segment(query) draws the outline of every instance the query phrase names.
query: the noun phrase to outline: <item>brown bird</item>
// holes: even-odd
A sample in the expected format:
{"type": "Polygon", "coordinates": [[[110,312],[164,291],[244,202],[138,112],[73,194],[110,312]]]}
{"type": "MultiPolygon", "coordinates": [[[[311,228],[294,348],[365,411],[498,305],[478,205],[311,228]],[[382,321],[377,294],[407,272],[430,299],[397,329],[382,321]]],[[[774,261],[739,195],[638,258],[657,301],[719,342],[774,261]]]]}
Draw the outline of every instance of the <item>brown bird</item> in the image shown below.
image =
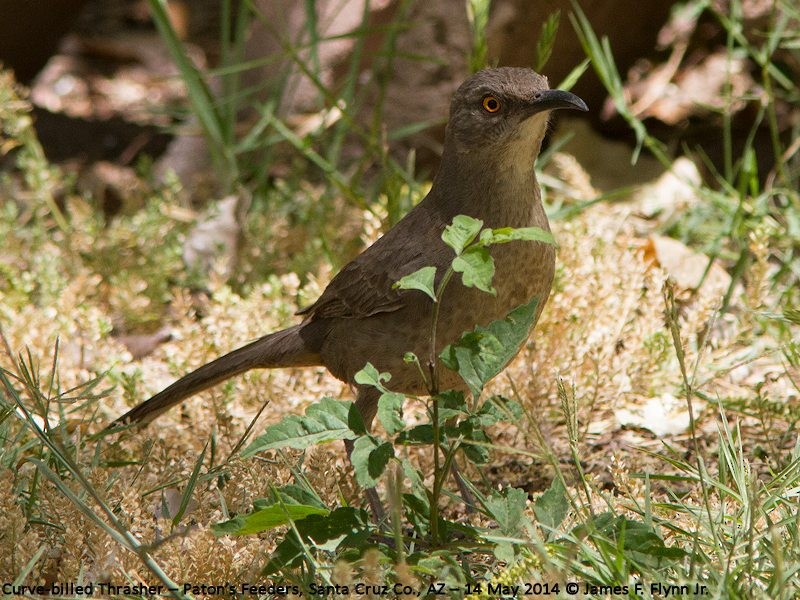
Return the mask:
{"type": "MultiPolygon", "coordinates": [[[[534,226],[550,230],[533,167],[547,128],[549,111],[562,108],[588,110],[584,102],[572,93],[549,89],[546,78],[526,68],[500,68],[483,70],[471,76],[457,90],[452,99],[441,164],[429,194],[397,224],[338,273],[315,303],[299,312],[304,321],[294,326],[265,336],[193,371],[119,418],[116,423],[147,422],[192,395],[250,369],[323,365],[336,377],[356,388],[356,404],[368,429],[374,418],[380,393],[375,388],[356,384],[353,376],[370,361],[379,371],[391,372],[390,388],[407,394],[424,395],[429,392],[417,368],[404,361],[404,353],[413,352],[424,361],[430,356],[432,300],[421,291],[396,289],[393,285],[402,277],[427,266],[436,266],[436,286],[450,265],[455,253],[440,239],[444,228],[459,214],[481,219],[487,228],[534,226]]],[[[496,296],[463,285],[454,278],[447,287],[439,309],[435,353],[476,327],[504,317],[513,309],[539,297],[537,319],[548,298],[554,273],[555,251],[552,245],[526,240],[490,247],[496,269],[493,282],[496,296]]],[[[459,376],[443,367],[438,374],[441,389],[466,389],[459,376]]]]}

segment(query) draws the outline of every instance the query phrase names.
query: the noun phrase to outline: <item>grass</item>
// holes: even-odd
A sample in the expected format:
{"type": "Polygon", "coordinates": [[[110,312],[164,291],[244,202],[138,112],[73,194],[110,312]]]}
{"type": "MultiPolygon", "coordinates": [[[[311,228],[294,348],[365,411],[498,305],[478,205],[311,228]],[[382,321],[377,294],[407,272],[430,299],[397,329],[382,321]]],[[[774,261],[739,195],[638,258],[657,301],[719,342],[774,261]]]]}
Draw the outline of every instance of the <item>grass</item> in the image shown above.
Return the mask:
{"type": "MultiPolygon", "coordinates": [[[[586,202],[553,225],[560,245],[556,288],[536,333],[514,364],[488,387],[486,396],[506,397],[513,425],[494,425],[483,445],[490,462],[465,469],[483,510],[466,518],[456,502],[440,503],[451,537],[430,541],[440,523],[402,494],[424,504],[425,490],[445,484],[429,476],[437,454],[398,446],[399,464],[382,481],[397,519],[391,542],[379,537],[349,539],[340,531],[309,535],[308,521],[284,518],[299,505],[326,511],[360,505],[361,495],[336,446],[273,450],[244,459],[249,424],[255,434],[323,396],[346,397],[341,385],[318,370],[253,372],[178,408],[144,433],[113,440],[91,437],[126,406],[221,352],[292,321],[292,311],[314,297],[343,257],[326,245],[348,223],[356,240],[377,236],[379,222],[393,222],[423,193],[426,184],[388,155],[382,142],[380,101],[366,127],[356,116],[371,85],[383,97],[385,78],[357,86],[355,68],[366,29],[353,34],[357,49],[340,97],[321,84],[316,56],[321,41],[311,20],[304,39],[285,50],[293,66],[306,73],[319,94],[320,109],[341,111],[337,122],[301,138],[279,114],[277,96],[262,102],[249,135],[235,136],[235,115],[254,90],[242,90],[241,38],[248,22],[260,18],[250,2],[226,6],[221,99],[212,94],[205,75],[179,59],[183,47],[173,38],[169,46],[190,89],[194,114],[216,149],[221,191],[247,186],[255,196],[246,224],[241,279],[230,284],[195,280],[181,265],[181,242],[187,228],[161,207],[178,202],[176,186],[151,186],[145,209],[106,225],[57,168],[46,162],[30,125],[26,97],[5,72],[0,80],[1,146],[16,162],[0,182],[0,331],[4,350],[0,351],[0,580],[21,583],[61,581],[178,585],[181,594],[204,595],[179,585],[270,582],[302,587],[395,583],[429,595],[440,582],[460,590],[451,596],[498,597],[509,587],[564,596],[568,582],[599,596],[618,585],[627,597],[663,597],[669,586],[706,586],[710,597],[795,598],[800,578],[800,447],[797,436],[800,365],[797,252],[800,215],[797,148],[777,130],[779,107],[797,100],[798,90],[777,57],[797,56],[796,8],[779,0],[768,29],[743,38],[739,3],[727,14],[711,12],[725,30],[728,49],[747,53],[766,95],[753,126],[768,128],[774,153],[786,158],[766,177],[755,170],[752,144],[736,157],[729,142],[723,168],[695,191],[701,201],[662,230],[695,246],[732,275],[725,288],[676,289],[661,271],[643,264],[625,203],[586,202]],[[659,437],[638,426],[620,427],[616,414],[665,395],[680,399],[690,429],[659,437]],[[136,363],[110,335],[113,328],[148,329],[168,319],[179,339],[136,363]],[[253,507],[281,507],[284,526],[245,536],[215,535],[213,526],[250,513],[253,507]],[[277,161],[278,150],[289,148],[291,171],[270,185],[264,177],[263,159],[277,161]],[[271,264],[290,242],[305,250],[283,270],[271,264]],[[277,549],[286,540],[298,542],[293,567],[277,549]],[[351,163],[342,149],[356,139],[364,153],[351,163]],[[190,291],[205,286],[210,300],[199,304],[190,291]],[[278,231],[289,224],[300,242],[278,231]],[[368,229],[351,226],[367,216],[368,229]]],[[[591,62],[641,147],[669,165],[672,157],[628,109],[610,49],[577,10],[572,18],[591,62]]],[[[473,66],[487,59],[481,3],[475,2],[473,66]]],[[[388,73],[404,15],[400,10],[376,73],[388,73]]],[[[405,418],[412,426],[425,421],[425,412],[410,404],[405,418]]],[[[169,41],[168,23],[153,0],[156,18],[169,41]]],[[[720,114],[726,141],[733,136],[727,112],[720,114]]],[[[553,204],[570,201],[554,188],[546,190],[553,204]]],[[[542,62],[550,52],[544,45],[536,53],[542,62]]]]}

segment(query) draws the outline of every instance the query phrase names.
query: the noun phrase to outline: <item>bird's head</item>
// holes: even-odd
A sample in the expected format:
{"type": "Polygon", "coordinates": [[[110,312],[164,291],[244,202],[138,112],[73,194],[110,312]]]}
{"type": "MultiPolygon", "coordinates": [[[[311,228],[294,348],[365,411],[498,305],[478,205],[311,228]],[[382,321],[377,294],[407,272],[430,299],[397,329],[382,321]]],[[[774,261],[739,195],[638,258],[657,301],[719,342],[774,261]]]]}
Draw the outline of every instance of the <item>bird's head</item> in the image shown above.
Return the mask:
{"type": "Polygon", "coordinates": [[[565,108],[586,111],[588,107],[579,97],[569,92],[550,89],[546,78],[529,69],[504,67],[479,71],[462,83],[453,96],[447,130],[447,142],[459,154],[467,154],[482,160],[515,157],[533,159],[547,130],[548,117],[552,110],[565,108]]]}

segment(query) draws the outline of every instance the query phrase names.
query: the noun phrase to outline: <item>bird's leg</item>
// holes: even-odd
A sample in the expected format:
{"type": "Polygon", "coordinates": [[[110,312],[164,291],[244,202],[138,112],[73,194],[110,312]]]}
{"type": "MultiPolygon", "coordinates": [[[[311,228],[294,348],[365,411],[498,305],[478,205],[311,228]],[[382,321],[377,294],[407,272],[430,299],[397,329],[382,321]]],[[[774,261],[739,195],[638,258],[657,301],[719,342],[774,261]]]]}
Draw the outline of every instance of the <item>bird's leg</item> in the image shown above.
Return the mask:
{"type": "MultiPolygon", "coordinates": [[[[355,406],[359,411],[367,431],[371,430],[372,423],[377,412],[378,400],[380,396],[380,391],[373,387],[359,386],[355,406]]],[[[384,521],[385,517],[385,512],[375,487],[370,487],[365,489],[365,493],[370,506],[374,522],[378,524],[384,521]]],[[[353,440],[345,440],[345,447],[352,466],[352,460],[351,456],[354,445],[353,440]]]]}
{"type": "MultiPolygon", "coordinates": [[[[377,412],[378,400],[380,396],[380,391],[373,387],[359,387],[355,404],[361,415],[367,431],[371,430],[372,423],[377,412]]],[[[475,509],[474,497],[465,482],[454,459],[449,466],[465,505],[467,512],[472,513],[475,509]]],[[[375,522],[379,523],[383,521],[385,516],[385,511],[375,488],[371,487],[364,490],[375,522]]],[[[354,446],[353,440],[345,440],[345,446],[349,460],[352,464],[351,454],[354,446]]]]}
{"type": "MultiPolygon", "coordinates": [[[[475,508],[474,497],[461,474],[457,463],[455,457],[453,457],[450,464],[450,470],[458,488],[466,509],[468,513],[475,513],[475,508]]],[[[454,417],[447,421],[448,426],[455,426],[456,422],[456,418],[454,417]]]]}
{"type": "MultiPolygon", "coordinates": [[[[365,494],[369,504],[373,519],[376,524],[379,524],[384,521],[385,516],[385,512],[378,495],[376,488],[370,487],[365,489],[365,494]]],[[[344,440],[345,447],[348,458],[352,466],[352,460],[351,455],[353,450],[354,444],[353,440],[344,440]]]]}
{"type": "Polygon", "coordinates": [[[451,463],[451,472],[459,489],[459,492],[465,505],[467,512],[471,514],[475,512],[474,498],[465,481],[460,472],[459,468],[455,459],[453,459],[451,463]]]}

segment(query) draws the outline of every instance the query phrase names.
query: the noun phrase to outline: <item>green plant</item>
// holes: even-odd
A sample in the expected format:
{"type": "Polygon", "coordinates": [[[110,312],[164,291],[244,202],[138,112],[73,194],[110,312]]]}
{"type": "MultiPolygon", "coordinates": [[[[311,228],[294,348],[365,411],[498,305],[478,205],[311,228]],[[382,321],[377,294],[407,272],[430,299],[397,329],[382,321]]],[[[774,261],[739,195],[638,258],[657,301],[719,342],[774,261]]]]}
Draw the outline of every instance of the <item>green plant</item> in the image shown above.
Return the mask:
{"type": "MultiPolygon", "coordinates": [[[[387,85],[398,54],[396,45],[412,3],[408,0],[399,3],[391,23],[377,27],[370,24],[370,4],[365,4],[361,23],[349,33],[325,36],[313,1],[301,6],[306,18],[295,39],[264,15],[255,1],[222,1],[220,65],[205,71],[194,65],[168,18],[164,0],[149,0],[155,21],[189,91],[190,109],[210,151],[220,194],[238,193],[243,187],[253,199],[243,227],[245,247],[241,272],[249,278],[235,283],[244,285],[277,271],[273,258],[261,251],[278,216],[290,222],[295,238],[292,267],[298,272],[314,271],[321,252],[336,265],[350,255],[357,240],[342,240],[342,221],[354,211],[369,211],[388,225],[400,219],[420,196],[421,183],[413,176],[413,152],[403,164],[387,152],[387,140],[397,141],[439,123],[440,119],[407,124],[400,129],[386,131],[383,116],[387,85]],[[309,83],[314,96],[304,110],[316,112],[306,120],[314,125],[300,128],[288,122],[284,105],[289,85],[295,85],[299,78],[309,83]],[[323,44],[349,42],[352,47],[334,90],[327,80],[319,58],[323,44]],[[244,58],[246,40],[254,28],[275,39],[280,50],[263,58],[248,60],[244,58]],[[366,56],[368,38],[380,34],[380,48],[366,56]],[[291,167],[286,175],[273,179],[273,165],[279,162],[291,167]],[[243,83],[251,73],[257,73],[260,84],[247,86],[243,83]],[[363,63],[370,59],[369,81],[364,81],[363,63]],[[356,158],[343,150],[355,144],[360,148],[356,158]]],[[[431,56],[405,56],[409,60],[430,61],[431,56]]]]}
{"type": "MultiPolygon", "coordinates": [[[[757,67],[761,86],[767,92],[759,103],[739,158],[733,158],[733,106],[744,99],[732,97],[732,70],[727,71],[726,104],[720,110],[724,148],[723,168],[720,172],[701,151],[697,151],[700,159],[713,174],[714,187],[702,186],[696,191],[705,201],[697,204],[679,219],[667,224],[666,230],[670,235],[700,244],[709,257],[708,271],[716,260],[731,266],[732,279],[724,300],[725,309],[729,306],[733,292],[746,278],[755,258],[752,248],[754,241],[769,246],[771,259],[781,265],[771,276],[772,289],[781,289],[776,297],[781,304],[791,307],[797,304],[798,274],[794,266],[800,243],[800,195],[797,191],[800,180],[800,162],[797,145],[789,142],[797,137],[796,124],[793,132],[778,131],[778,113],[787,106],[796,106],[800,100],[800,88],[787,73],[779,53],[797,58],[797,10],[791,2],[783,1],[776,2],[767,28],[747,36],[743,32],[743,10],[741,0],[732,0],[727,11],[703,0],[688,2],[695,14],[708,11],[724,28],[728,56],[745,54],[757,67]],[[774,161],[773,171],[767,176],[758,172],[755,141],[756,133],[766,127],[769,133],[774,161]]],[[[574,1],[574,13],[569,16],[595,71],[608,92],[615,108],[635,133],[637,145],[632,157],[634,163],[644,147],[668,169],[671,159],[664,144],[649,132],[644,122],[632,112],[625,98],[622,79],[618,73],[608,39],[598,39],[580,6],[574,1]]]]}
{"type": "MultiPolygon", "coordinates": [[[[309,407],[303,417],[293,415],[270,427],[242,453],[249,458],[262,451],[286,448],[305,449],[313,445],[340,439],[353,440],[352,461],[357,482],[364,488],[375,487],[381,478],[388,475],[394,535],[393,545],[380,544],[382,551],[404,562],[409,542],[402,533],[402,523],[408,521],[414,529],[413,537],[431,553],[448,546],[459,552],[494,552],[513,557],[516,551],[508,544],[532,524],[523,516],[527,495],[512,488],[485,497],[473,487],[478,509],[500,526],[499,535],[488,530],[445,520],[440,513],[440,504],[445,491],[445,482],[458,452],[475,465],[486,464],[491,441],[484,428],[499,422],[517,419],[522,415],[518,403],[496,397],[480,401],[485,384],[503,369],[525,339],[537,313],[538,298],[514,310],[505,319],[468,333],[437,356],[419,357],[409,354],[406,360],[416,365],[431,394],[426,404],[428,423],[408,427],[402,417],[404,395],[390,391],[391,374],[378,372],[370,363],[355,377],[358,384],[374,386],[381,392],[377,415],[389,439],[367,432],[354,403],[327,398],[309,407]],[[394,445],[433,446],[433,482],[426,485],[426,476],[407,459],[396,456],[394,445]],[[460,374],[474,401],[470,404],[462,391],[439,389],[439,363],[460,374]],[[411,482],[410,492],[401,495],[399,483],[404,477],[411,482]],[[463,539],[454,546],[449,541],[455,534],[463,539]]],[[[374,534],[364,512],[348,507],[331,510],[323,505],[313,489],[304,486],[303,478],[274,492],[270,499],[257,502],[252,513],[217,525],[218,534],[252,534],[281,525],[291,526],[266,568],[268,574],[280,569],[285,575],[302,565],[311,574],[317,574],[314,548],[347,554],[359,551],[374,534]]],[[[443,231],[442,238],[454,253],[450,268],[437,279],[434,267],[425,267],[400,279],[396,287],[425,293],[432,301],[430,348],[437,348],[435,334],[442,297],[454,274],[460,274],[462,284],[493,294],[494,263],[487,248],[498,243],[554,242],[550,234],[538,228],[482,229],[482,221],[460,215],[443,231]]],[[[548,496],[541,504],[542,516],[556,526],[565,513],[558,506],[559,488],[554,488],[555,499],[548,496]]]]}
{"type": "MultiPolygon", "coordinates": [[[[50,218],[65,236],[69,232],[70,228],[66,218],[56,201],[56,194],[61,191],[64,184],[61,172],[47,161],[34,129],[26,91],[15,82],[11,71],[0,70],[0,159],[13,152],[15,166],[23,176],[26,189],[24,199],[30,202],[36,217],[40,219],[50,218]]],[[[11,188],[11,182],[4,175],[0,191],[11,188]]]]}
{"type": "MultiPolygon", "coordinates": [[[[286,586],[319,594],[349,586],[349,594],[366,593],[367,582],[379,590],[476,598],[564,593],[569,582],[588,596],[664,597],[687,586],[711,597],[792,599],[798,595],[800,450],[796,446],[800,373],[797,302],[797,132],[774,129],[783,106],[797,102],[797,87],[787,73],[798,52],[797,7],[779,0],[763,30],[744,34],[741,2],[720,14],[718,4],[695,3],[722,23],[729,50],[750,56],[764,94],[755,116],[783,160],[773,174],[758,173],[752,143],[739,155],[729,142],[725,164],[698,190],[701,201],[662,229],[708,252],[749,289],[763,278],[762,305],[737,306],[732,318],[749,322],[732,340],[715,338],[732,315],[712,309],[707,323],[688,324],[692,299],[669,297],[648,306],[650,279],[636,280],[627,311],[665,315],[638,349],[621,333],[613,361],[638,352],[657,375],[636,390],[645,396],[669,390],[693,410],[691,434],[654,438],[631,427],[603,440],[609,406],[595,400],[599,387],[619,387],[601,380],[603,362],[562,371],[550,388],[549,370],[501,384],[506,398],[480,393],[483,382],[516,346],[532,306],[465,338],[438,356],[409,357],[430,380],[434,398],[411,403],[425,407],[427,422],[408,426],[400,417],[406,399],[393,394],[388,376],[366,366],[359,379],[380,389],[382,434],[366,434],[350,404],[327,398],[272,427],[248,447],[249,428],[239,427],[265,395],[288,411],[320,388],[312,372],[313,386],[289,387],[282,375],[254,374],[167,419],[165,427],[102,442],[85,434],[105,427],[111,401],[100,386],[121,381],[122,393],[139,399],[145,386],[236,339],[226,331],[256,314],[271,322],[289,317],[300,288],[274,279],[238,295],[223,287],[199,321],[183,289],[192,286],[179,261],[181,227],[159,205],[174,202],[175,186],[157,191],[140,212],[107,224],[87,213],[85,199],[57,195],[65,176],[46,161],[32,131],[24,94],[0,81],[2,149],[14,152],[0,184],[0,362],[0,579],[26,585],[54,574],[72,581],[114,564],[110,577],[132,584],[147,577],[164,586],[208,572],[233,584],[226,594],[255,594],[242,588],[257,569],[281,574],[286,586]],[[377,529],[360,509],[335,503],[343,495],[315,483],[316,445],[344,437],[357,440],[356,476],[363,487],[383,482],[391,519],[389,531],[377,529]],[[107,338],[120,313],[130,323],[153,324],[171,297],[184,343],[139,363],[126,362],[107,338]],[[485,478],[482,486],[467,485],[478,514],[460,521],[450,511],[447,465],[457,459],[485,478]],[[462,393],[437,389],[430,362],[455,365],[479,399],[470,403],[462,393]],[[520,477],[501,491],[491,488],[504,480],[498,455],[507,455],[520,477]],[[275,461],[252,453],[278,446],[275,461]],[[744,367],[745,380],[728,377],[732,369],[744,367]],[[436,456],[436,476],[422,476],[436,456]],[[513,431],[514,447],[501,441],[513,431]]],[[[239,179],[258,191],[246,226],[251,237],[263,236],[280,216],[336,262],[338,249],[327,250],[325,217],[345,205],[393,221],[421,194],[412,165],[392,163],[383,144],[427,124],[382,135],[377,111],[367,121],[356,118],[363,88],[355,82],[356,62],[348,63],[343,102],[321,82],[315,57],[322,40],[315,19],[308,18],[303,39],[284,48],[292,63],[315,82],[321,111],[332,109],[340,120],[301,136],[282,118],[275,96],[262,97],[252,129],[237,135],[234,116],[259,90],[243,88],[242,33],[257,15],[253,2],[225,4],[222,65],[198,78],[220,76],[220,93],[194,92],[219,143],[231,146],[214,161],[224,169],[231,159],[239,179]],[[266,166],[277,147],[289,150],[288,174],[268,183],[266,166]],[[368,149],[352,163],[342,151],[350,135],[368,149]],[[377,181],[367,176],[374,165],[382,165],[377,181]]],[[[544,318],[550,334],[535,340],[540,352],[557,352],[559,327],[569,326],[587,337],[601,331],[602,315],[592,314],[594,289],[572,273],[593,274],[586,262],[566,262],[568,248],[590,257],[614,256],[615,245],[581,224],[604,214],[603,199],[627,194],[616,190],[585,203],[560,208],[561,276],[551,305],[588,302],[589,310],[561,310],[568,325],[544,318]]],[[[484,246],[503,239],[466,220],[450,231],[459,260],[448,273],[488,290],[493,286],[484,246]]],[[[608,47],[579,15],[575,18],[593,62],[625,112],[622,82],[608,47]]],[[[395,53],[391,38],[405,26],[402,9],[390,26],[371,91],[382,91],[395,53]]],[[[436,300],[442,289],[428,269],[399,282],[436,300]]],[[[623,111],[641,137],[638,151],[667,152],[642,121],[623,111]]],[[[546,59],[555,20],[549,19],[536,49],[536,66],[546,59]]],[[[254,282],[275,268],[253,261],[254,282]]],[[[319,265],[301,258],[291,265],[301,273],[319,265]]],[[[485,21],[474,42],[485,49],[485,21]]],[[[351,38],[363,44],[366,23],[351,38]]]]}

